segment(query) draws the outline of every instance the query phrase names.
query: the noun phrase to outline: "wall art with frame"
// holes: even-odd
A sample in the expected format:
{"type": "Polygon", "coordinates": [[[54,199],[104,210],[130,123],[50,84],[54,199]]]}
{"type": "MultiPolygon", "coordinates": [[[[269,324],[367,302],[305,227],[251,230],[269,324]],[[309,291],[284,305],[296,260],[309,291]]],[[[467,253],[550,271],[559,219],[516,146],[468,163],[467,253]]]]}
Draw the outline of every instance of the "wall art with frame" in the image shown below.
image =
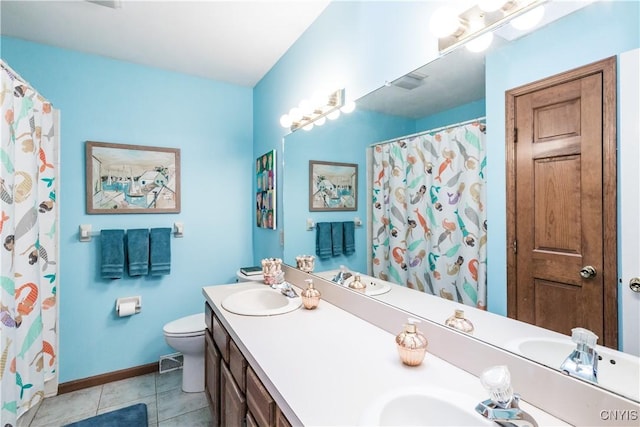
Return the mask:
{"type": "Polygon", "coordinates": [[[309,211],[357,211],[357,185],[358,165],[350,163],[343,163],[309,160],[309,211]]]}
{"type": "Polygon", "coordinates": [[[86,210],[88,214],[172,213],[180,213],[180,149],[146,146],[87,141],[85,150],[86,170],[86,210]]]}
{"type": "Polygon", "coordinates": [[[276,229],[276,150],[271,150],[256,159],[255,171],[256,175],[256,225],[260,228],[276,229]]]}

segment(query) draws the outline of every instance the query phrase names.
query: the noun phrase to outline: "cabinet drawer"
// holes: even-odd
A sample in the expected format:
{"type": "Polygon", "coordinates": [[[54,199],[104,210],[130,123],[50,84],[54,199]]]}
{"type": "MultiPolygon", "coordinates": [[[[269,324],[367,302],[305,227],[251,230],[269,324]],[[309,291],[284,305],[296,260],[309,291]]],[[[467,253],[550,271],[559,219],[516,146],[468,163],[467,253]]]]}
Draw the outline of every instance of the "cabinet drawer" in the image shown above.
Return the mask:
{"type": "Polygon", "coordinates": [[[228,364],[229,362],[229,343],[230,339],[229,335],[226,330],[222,325],[219,319],[214,315],[213,318],[213,337],[214,341],[218,348],[221,354],[222,359],[228,364]]]}
{"type": "Polygon", "coordinates": [[[229,345],[229,368],[231,373],[239,387],[242,392],[245,393],[246,377],[246,372],[247,362],[242,354],[233,340],[230,340],[229,345]]]}
{"type": "Polygon", "coordinates": [[[211,333],[212,335],[213,327],[213,311],[211,307],[208,303],[205,303],[205,321],[206,327],[210,335],[211,333]]]}
{"type": "Polygon", "coordinates": [[[258,426],[263,427],[270,427],[275,425],[276,405],[273,399],[261,382],[251,367],[249,366],[246,371],[246,398],[249,411],[253,416],[258,426]]]}

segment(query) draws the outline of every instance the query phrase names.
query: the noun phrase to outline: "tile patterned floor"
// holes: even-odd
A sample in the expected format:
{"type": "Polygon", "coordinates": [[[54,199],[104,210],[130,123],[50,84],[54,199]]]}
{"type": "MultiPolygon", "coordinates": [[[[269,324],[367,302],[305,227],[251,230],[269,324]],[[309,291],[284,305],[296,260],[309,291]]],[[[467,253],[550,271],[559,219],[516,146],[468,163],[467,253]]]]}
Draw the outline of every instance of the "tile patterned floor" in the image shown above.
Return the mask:
{"type": "Polygon", "coordinates": [[[182,371],[178,370],[162,374],[155,373],[122,380],[45,399],[34,414],[24,414],[32,419],[21,419],[18,425],[33,427],[58,427],[96,415],[138,403],[147,404],[149,427],[208,427],[213,425],[205,393],[186,393],[181,390],[182,371]]]}

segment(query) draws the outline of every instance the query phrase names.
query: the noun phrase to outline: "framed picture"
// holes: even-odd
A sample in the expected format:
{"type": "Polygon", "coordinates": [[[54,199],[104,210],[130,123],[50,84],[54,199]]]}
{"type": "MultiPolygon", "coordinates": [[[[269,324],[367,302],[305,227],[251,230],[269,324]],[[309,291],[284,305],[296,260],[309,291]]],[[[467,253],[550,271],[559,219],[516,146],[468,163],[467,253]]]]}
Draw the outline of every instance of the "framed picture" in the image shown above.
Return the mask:
{"type": "Polygon", "coordinates": [[[276,229],[276,150],[272,150],[264,154],[256,159],[256,165],[255,169],[256,177],[256,223],[258,227],[263,228],[276,229]]]}
{"type": "Polygon", "coordinates": [[[180,213],[180,149],[86,141],[86,210],[88,214],[170,213],[180,213]]]}
{"type": "Polygon", "coordinates": [[[358,164],[342,163],[309,160],[309,211],[357,211],[357,182],[358,164]]]}

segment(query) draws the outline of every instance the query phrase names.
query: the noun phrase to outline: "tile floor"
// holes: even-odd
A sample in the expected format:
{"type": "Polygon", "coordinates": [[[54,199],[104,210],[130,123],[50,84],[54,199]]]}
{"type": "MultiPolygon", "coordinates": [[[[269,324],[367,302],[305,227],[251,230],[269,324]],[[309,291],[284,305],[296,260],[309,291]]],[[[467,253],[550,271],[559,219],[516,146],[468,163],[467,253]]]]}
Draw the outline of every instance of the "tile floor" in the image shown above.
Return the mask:
{"type": "Polygon", "coordinates": [[[45,399],[34,414],[27,414],[22,418],[32,416],[31,420],[21,418],[19,425],[34,427],[57,427],[99,414],[138,403],[146,403],[148,412],[148,426],[153,427],[208,427],[213,425],[205,393],[186,393],[181,390],[182,370],[177,370],[161,374],[157,373],[144,375],[72,392],[45,399]]]}

